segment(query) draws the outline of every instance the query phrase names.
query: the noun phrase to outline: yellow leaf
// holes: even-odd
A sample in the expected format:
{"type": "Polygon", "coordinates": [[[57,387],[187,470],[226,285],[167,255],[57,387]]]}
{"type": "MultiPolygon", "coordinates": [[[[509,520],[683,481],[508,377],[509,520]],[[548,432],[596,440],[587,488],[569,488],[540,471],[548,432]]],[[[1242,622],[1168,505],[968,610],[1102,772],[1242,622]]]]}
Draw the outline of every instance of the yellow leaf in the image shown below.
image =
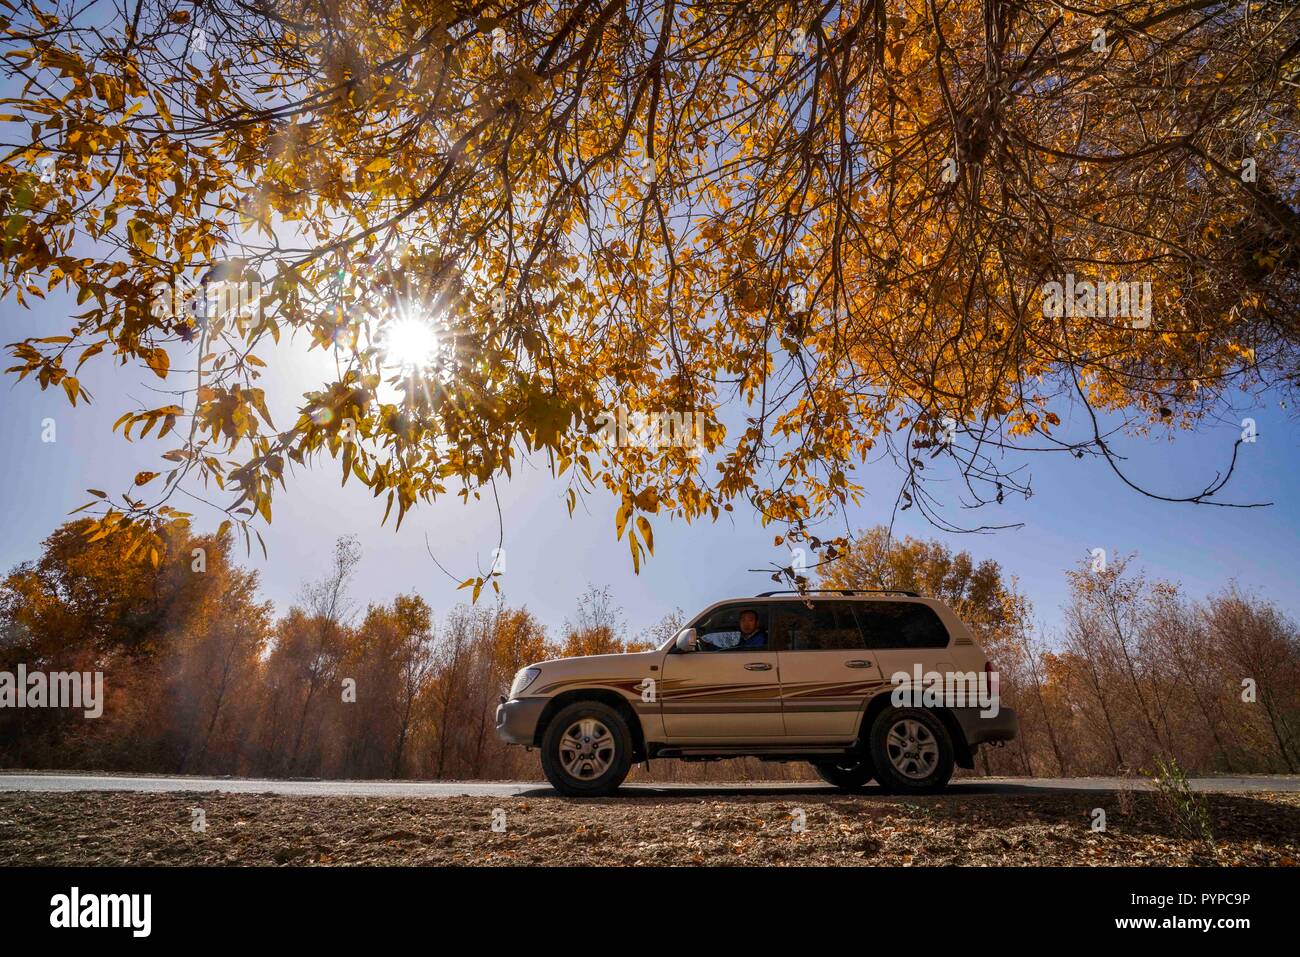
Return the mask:
{"type": "Polygon", "coordinates": [[[139,219],[133,219],[127,223],[128,236],[133,245],[149,256],[154,256],[156,245],[151,238],[151,230],[147,223],[139,219]]]}
{"type": "Polygon", "coordinates": [[[147,351],[144,355],[146,362],[151,370],[160,378],[166,378],[169,370],[169,366],[170,362],[168,354],[162,347],[147,351]]]}
{"type": "Polygon", "coordinates": [[[636,523],[638,529],[649,553],[653,556],[654,548],[652,531],[649,521],[643,516],[637,516],[636,523]]]}

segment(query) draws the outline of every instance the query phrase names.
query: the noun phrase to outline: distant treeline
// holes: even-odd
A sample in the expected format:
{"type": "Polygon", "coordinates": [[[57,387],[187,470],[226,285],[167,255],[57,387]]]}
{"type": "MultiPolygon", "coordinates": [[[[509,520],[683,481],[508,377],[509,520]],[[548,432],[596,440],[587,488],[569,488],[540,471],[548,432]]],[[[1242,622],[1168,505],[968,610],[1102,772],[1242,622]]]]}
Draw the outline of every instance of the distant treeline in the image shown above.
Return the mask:
{"type": "MultiPolygon", "coordinates": [[[[556,640],[528,610],[497,602],[455,607],[439,619],[418,594],[361,607],[349,596],[349,582],[360,555],[354,542],[339,541],[329,570],[280,618],[258,596],[258,576],[233,561],[229,537],[173,534],[151,544],[158,561],[126,556],[133,543],[121,536],[89,541],[86,522],[70,522],[47,538],[40,558],[15,567],[0,584],[0,670],[104,672],[104,715],[92,720],[71,709],[0,709],[0,765],[7,767],[345,778],[540,778],[536,756],[500,744],[494,732],[495,703],[517,669],[542,658],[649,648],[667,638],[682,622],[680,608],[646,631],[631,636],[606,590],[587,590],[556,640]]],[[[1295,771],[1300,765],[1300,645],[1295,624],[1266,601],[1230,586],[1202,603],[1189,600],[1170,584],[1147,581],[1123,558],[1069,572],[1072,594],[1062,633],[1044,637],[1031,626],[1032,609],[992,562],[976,562],[935,542],[893,539],[873,528],[826,574],[823,585],[914,589],[948,600],[971,625],[1001,671],[1003,703],[1020,712],[1023,734],[1011,746],[984,754],[978,771],[997,774],[1078,775],[1141,770],[1166,755],[1191,772],[1295,771]]],[[[809,776],[802,766],[746,761],[706,765],[654,762],[653,777],[678,780],[809,776]]]]}

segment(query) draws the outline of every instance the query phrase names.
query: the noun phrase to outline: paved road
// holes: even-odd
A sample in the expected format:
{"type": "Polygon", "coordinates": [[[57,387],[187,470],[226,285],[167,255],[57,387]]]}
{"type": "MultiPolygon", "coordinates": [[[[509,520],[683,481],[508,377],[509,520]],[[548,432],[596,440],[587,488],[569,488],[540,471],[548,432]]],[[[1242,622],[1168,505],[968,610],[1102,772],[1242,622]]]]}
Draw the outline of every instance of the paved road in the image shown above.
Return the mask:
{"type": "MultiPolygon", "coordinates": [[[[442,798],[458,796],[549,796],[555,794],[547,785],[534,782],[484,782],[289,780],[179,776],[143,776],[25,772],[0,772],[0,791],[65,792],[95,791],[268,793],[304,796],[416,797],[442,798]]],[[[954,781],[949,789],[955,794],[1028,794],[1058,791],[1082,791],[1149,788],[1145,780],[1100,777],[1094,778],[981,778],[954,781]]],[[[763,782],[732,784],[628,784],[620,793],[629,796],[697,797],[743,795],[778,797],[789,794],[835,793],[833,788],[808,782],[763,782]]],[[[1300,792],[1300,776],[1260,775],[1190,779],[1197,791],[1216,792],[1275,791],[1300,792]]]]}

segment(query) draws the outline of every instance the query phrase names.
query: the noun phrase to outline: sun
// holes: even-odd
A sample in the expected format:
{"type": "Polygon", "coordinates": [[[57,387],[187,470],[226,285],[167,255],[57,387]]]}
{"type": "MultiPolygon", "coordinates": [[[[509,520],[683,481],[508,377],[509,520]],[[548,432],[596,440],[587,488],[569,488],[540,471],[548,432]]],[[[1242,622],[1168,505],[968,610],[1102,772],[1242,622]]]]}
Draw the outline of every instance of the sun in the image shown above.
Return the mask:
{"type": "Polygon", "coordinates": [[[384,331],[381,341],[384,354],[389,363],[411,371],[423,369],[432,363],[438,350],[438,336],[430,323],[414,316],[397,318],[384,331]]]}

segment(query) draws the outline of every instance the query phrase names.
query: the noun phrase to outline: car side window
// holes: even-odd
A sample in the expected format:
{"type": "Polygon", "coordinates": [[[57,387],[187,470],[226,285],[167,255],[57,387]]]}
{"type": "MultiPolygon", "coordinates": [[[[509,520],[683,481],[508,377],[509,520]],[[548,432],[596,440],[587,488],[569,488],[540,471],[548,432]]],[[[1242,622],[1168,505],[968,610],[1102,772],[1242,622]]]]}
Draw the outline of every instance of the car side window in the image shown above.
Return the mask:
{"type": "Polygon", "coordinates": [[[718,608],[695,625],[700,651],[710,652],[743,650],[748,651],[757,650],[754,643],[756,639],[752,635],[748,646],[741,647],[744,638],[740,626],[740,615],[746,611],[753,611],[758,617],[758,630],[761,634],[761,643],[758,647],[765,650],[772,648],[766,637],[769,623],[768,609],[760,605],[737,605],[718,608]]]}
{"type": "Polygon", "coordinates": [[[915,602],[883,601],[856,602],[859,621],[866,640],[866,647],[877,649],[916,648],[941,648],[949,645],[949,635],[938,615],[927,605],[915,602]]]}
{"type": "Polygon", "coordinates": [[[850,603],[842,601],[813,601],[811,609],[804,602],[794,601],[783,604],[775,614],[777,631],[784,639],[783,648],[790,651],[813,650],[848,650],[864,648],[863,640],[854,617],[850,603]]]}

